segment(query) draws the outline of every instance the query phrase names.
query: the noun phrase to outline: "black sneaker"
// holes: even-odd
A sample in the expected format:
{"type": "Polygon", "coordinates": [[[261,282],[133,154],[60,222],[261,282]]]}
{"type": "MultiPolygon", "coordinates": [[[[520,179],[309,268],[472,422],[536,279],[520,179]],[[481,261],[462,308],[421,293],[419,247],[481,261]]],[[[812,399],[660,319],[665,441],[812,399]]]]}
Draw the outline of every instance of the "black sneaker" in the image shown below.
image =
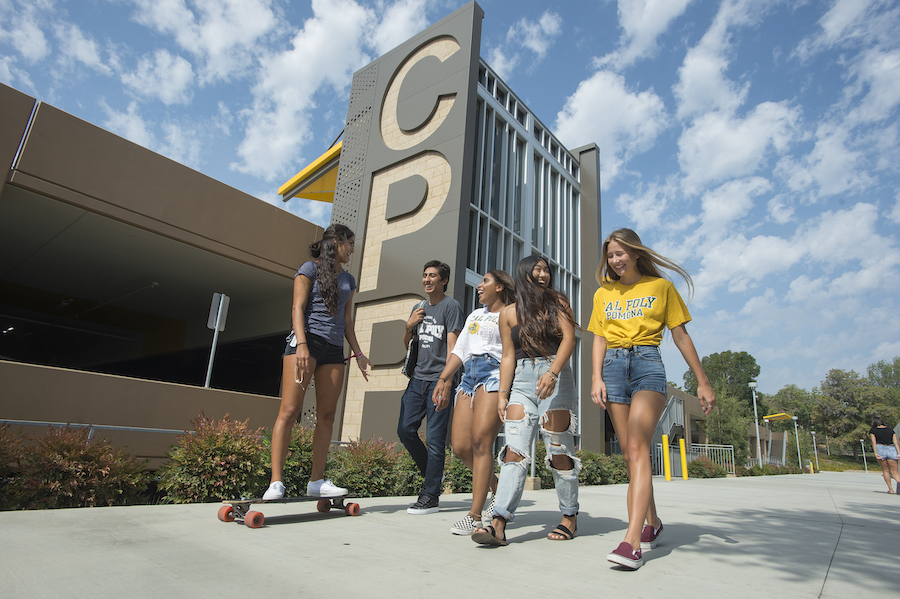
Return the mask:
{"type": "Polygon", "coordinates": [[[424,515],[439,512],[439,503],[437,498],[424,494],[419,496],[418,500],[407,509],[407,514],[420,515],[424,515]]]}

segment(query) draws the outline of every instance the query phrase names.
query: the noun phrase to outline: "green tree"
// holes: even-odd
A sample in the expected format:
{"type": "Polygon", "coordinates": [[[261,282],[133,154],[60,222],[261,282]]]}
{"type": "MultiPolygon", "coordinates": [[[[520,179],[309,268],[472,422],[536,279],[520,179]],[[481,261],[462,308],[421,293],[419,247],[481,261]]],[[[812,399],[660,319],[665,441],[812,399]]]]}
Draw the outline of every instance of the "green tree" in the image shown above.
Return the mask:
{"type": "MultiPolygon", "coordinates": [[[[746,352],[737,352],[725,351],[704,356],[701,361],[704,370],[714,388],[722,387],[730,396],[741,401],[747,405],[752,413],[753,406],[752,393],[748,383],[756,379],[760,372],[760,368],[753,356],[746,352]]],[[[693,395],[697,395],[697,381],[692,371],[688,370],[683,377],[686,391],[693,395]]],[[[759,407],[761,417],[766,414],[763,403],[759,407]]],[[[758,392],[758,401],[761,399],[758,392]]]]}
{"type": "MultiPolygon", "coordinates": [[[[774,395],[767,399],[772,413],[784,412],[798,417],[798,426],[808,429],[811,425],[814,410],[819,400],[818,390],[808,391],[791,384],[784,387],[774,395]]],[[[771,422],[774,431],[793,430],[792,420],[771,422]]]]}
{"type": "Polygon", "coordinates": [[[867,373],[869,381],[872,385],[886,388],[900,390],[900,355],[890,362],[883,360],[868,366],[867,373]]]}
{"type": "Polygon", "coordinates": [[[721,384],[713,387],[717,400],[716,406],[700,425],[706,433],[708,443],[730,445],[734,447],[736,465],[744,465],[749,458],[749,441],[748,428],[752,421],[752,416],[745,403],[734,397],[721,384]]]}

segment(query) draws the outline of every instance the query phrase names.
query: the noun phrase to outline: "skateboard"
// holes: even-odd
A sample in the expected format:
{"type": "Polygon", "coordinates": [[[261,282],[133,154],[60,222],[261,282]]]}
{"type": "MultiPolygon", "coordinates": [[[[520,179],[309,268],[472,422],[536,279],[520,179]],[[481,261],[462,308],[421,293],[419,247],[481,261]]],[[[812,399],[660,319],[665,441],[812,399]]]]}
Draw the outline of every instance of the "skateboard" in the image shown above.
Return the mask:
{"type": "Polygon", "coordinates": [[[349,516],[359,516],[361,507],[356,503],[345,503],[348,494],[335,497],[325,498],[308,496],[290,497],[268,500],[259,498],[255,499],[244,499],[223,501],[224,505],[218,509],[218,520],[225,522],[239,521],[251,528],[261,528],[266,520],[262,512],[249,509],[251,505],[262,504],[290,503],[316,501],[318,512],[327,512],[334,508],[341,509],[349,516]]]}

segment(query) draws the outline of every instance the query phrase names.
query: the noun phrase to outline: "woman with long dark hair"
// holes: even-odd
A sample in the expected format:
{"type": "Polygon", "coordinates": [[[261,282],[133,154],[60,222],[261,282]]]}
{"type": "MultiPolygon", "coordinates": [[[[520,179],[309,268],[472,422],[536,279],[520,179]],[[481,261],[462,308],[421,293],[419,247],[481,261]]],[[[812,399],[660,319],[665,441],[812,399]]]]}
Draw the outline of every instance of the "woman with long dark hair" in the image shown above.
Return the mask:
{"type": "Polygon", "coordinates": [[[506,445],[500,452],[501,469],[491,524],[475,530],[472,536],[474,542],[489,545],[507,545],[505,528],[521,500],[530,461],[532,443],[540,430],[545,444],[547,465],[552,473],[562,514],[561,522],[546,537],[552,541],[572,540],[577,531],[579,459],[575,455],[575,440],[577,399],[572,374],[568,362],[575,347],[575,322],[568,298],[552,288],[552,274],[547,260],[539,256],[531,256],[519,261],[515,274],[516,302],[500,312],[500,330],[502,345],[498,415],[503,422],[506,445]]]}
{"type": "Polygon", "coordinates": [[[292,316],[293,329],[289,335],[282,361],[282,382],[281,405],[272,433],[271,462],[271,481],[263,499],[279,499],[284,496],[283,471],[292,428],[302,410],[306,391],[313,378],[316,383],[316,424],[313,439],[314,456],[310,480],[305,495],[323,497],[334,497],[346,494],[347,490],[336,486],[324,477],[325,465],[332,434],[337,402],[342,388],[345,362],[354,358],[364,377],[368,377],[369,359],[360,351],[351,316],[352,298],[356,285],[354,278],[342,268],[348,263],[354,251],[355,234],[345,225],[335,224],[326,229],[321,240],[309,245],[312,260],[303,264],[294,278],[292,316]],[[343,339],[348,342],[353,353],[346,361],[343,356],[343,339]]]}
{"type": "Polygon", "coordinates": [[[607,410],[623,452],[629,479],[627,498],[628,528],[623,542],[606,557],[609,561],[633,570],[643,566],[642,550],[655,548],[663,531],[663,524],[658,518],[653,494],[650,447],[657,424],[666,404],[667,381],[659,347],[665,327],[671,331],[672,338],[698,382],[697,395],[706,414],[713,408],[716,399],[685,324],[692,319],[681,297],[673,284],[662,276],[661,269],[671,270],[682,276],[690,289],[692,285],[690,276],[682,267],[645,246],[635,232],[629,229],[619,229],[611,233],[604,242],[601,254],[606,262],[598,268],[597,279],[601,286],[594,296],[593,310],[588,330],[594,333],[592,356],[592,400],[607,410]]]}
{"type": "MultiPolygon", "coordinates": [[[[453,377],[460,366],[465,365],[465,373],[456,391],[451,433],[452,450],[472,472],[473,497],[469,513],[451,527],[452,534],[469,535],[482,524],[482,513],[489,488],[496,492],[497,479],[494,475],[492,449],[501,425],[496,408],[499,388],[499,369],[502,350],[499,328],[499,317],[502,309],[515,301],[515,288],[512,278],[503,270],[493,270],[485,274],[477,289],[478,297],[483,306],[469,315],[434,389],[432,401],[437,405],[452,392],[450,386],[453,377]]],[[[487,509],[492,510],[494,506],[490,502],[487,509]]]]}

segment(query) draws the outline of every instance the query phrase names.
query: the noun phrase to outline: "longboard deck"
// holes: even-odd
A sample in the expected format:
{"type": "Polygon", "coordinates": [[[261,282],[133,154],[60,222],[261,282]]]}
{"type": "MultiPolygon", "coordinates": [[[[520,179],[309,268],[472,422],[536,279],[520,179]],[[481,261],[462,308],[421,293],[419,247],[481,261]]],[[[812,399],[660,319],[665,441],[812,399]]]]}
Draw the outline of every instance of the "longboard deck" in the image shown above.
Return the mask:
{"type": "Polygon", "coordinates": [[[340,496],[330,497],[307,496],[285,497],[278,499],[271,499],[255,498],[232,500],[223,500],[223,504],[236,505],[244,504],[248,505],[270,503],[287,503],[328,500],[332,502],[349,498],[349,494],[338,495],[340,496]]]}
{"type": "Polygon", "coordinates": [[[355,503],[346,503],[343,501],[350,496],[346,494],[328,498],[308,496],[286,497],[279,499],[272,499],[268,500],[260,498],[229,500],[224,500],[217,514],[219,520],[226,522],[241,521],[247,526],[253,528],[259,528],[264,525],[265,517],[261,512],[248,509],[252,505],[261,504],[291,503],[317,501],[317,510],[321,512],[327,512],[334,508],[343,510],[347,516],[357,516],[360,512],[360,506],[355,503]]]}

